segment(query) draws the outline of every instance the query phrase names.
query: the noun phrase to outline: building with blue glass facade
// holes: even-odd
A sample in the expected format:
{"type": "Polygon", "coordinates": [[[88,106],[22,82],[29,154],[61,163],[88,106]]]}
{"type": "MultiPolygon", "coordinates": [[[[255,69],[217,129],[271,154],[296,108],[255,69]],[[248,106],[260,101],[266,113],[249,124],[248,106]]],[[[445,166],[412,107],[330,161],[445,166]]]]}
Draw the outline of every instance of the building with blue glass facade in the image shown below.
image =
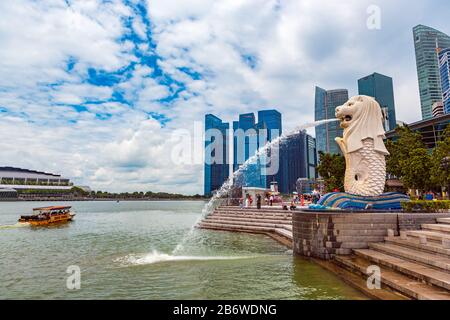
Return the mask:
{"type": "MultiPolygon", "coordinates": [[[[330,119],[335,119],[335,108],[342,105],[349,100],[348,90],[344,89],[330,90],[326,90],[316,86],[315,91],[315,121],[330,119]]],[[[335,154],[340,154],[341,151],[334,138],[343,136],[343,129],[340,128],[339,121],[325,124],[316,127],[316,136],[317,152],[321,152],[335,154]]]]}
{"type": "Polygon", "coordinates": [[[437,49],[450,48],[450,36],[433,28],[422,25],[419,25],[413,28],[417,69],[421,102],[422,116],[423,120],[432,118],[432,107],[434,103],[442,100],[442,93],[437,49]]]}
{"type": "MultiPolygon", "coordinates": [[[[305,132],[300,132],[286,140],[277,148],[273,149],[269,154],[259,157],[244,169],[241,175],[235,177],[235,184],[244,187],[269,188],[272,181],[276,181],[279,187],[279,191],[283,193],[293,193],[296,189],[296,183],[299,178],[316,179],[317,153],[315,139],[305,132]]],[[[235,171],[269,141],[271,141],[281,135],[282,129],[282,115],[275,110],[258,111],[258,123],[253,113],[239,115],[239,120],[233,122],[233,167],[235,171]]],[[[222,185],[229,175],[228,156],[228,133],[229,125],[213,115],[207,114],[205,118],[205,129],[207,133],[205,137],[205,195],[210,195],[222,185]],[[222,140],[223,144],[219,150],[221,154],[217,153],[217,147],[212,151],[212,143],[218,143],[217,139],[222,140]],[[215,129],[215,135],[208,134],[209,129],[215,129]]]]}
{"type": "Polygon", "coordinates": [[[393,82],[392,78],[378,73],[374,73],[370,75],[365,77],[358,80],[358,90],[360,95],[364,95],[373,97],[380,105],[384,114],[386,115],[386,120],[384,124],[384,127],[387,132],[396,128],[396,118],[394,96],[393,82]]]}
{"type": "Polygon", "coordinates": [[[243,164],[252,155],[257,151],[258,146],[257,142],[256,127],[256,119],[254,113],[248,113],[239,115],[239,120],[233,122],[233,171],[236,171],[239,167],[239,165],[243,164]]]}
{"type": "Polygon", "coordinates": [[[258,122],[260,125],[265,127],[268,131],[267,135],[268,141],[273,141],[271,140],[275,139],[282,134],[282,118],[281,113],[276,110],[264,110],[258,112],[258,122]]]}
{"type": "Polygon", "coordinates": [[[314,179],[318,178],[318,174],[316,170],[318,163],[317,154],[316,143],[316,139],[309,135],[306,135],[307,151],[307,170],[308,170],[307,174],[307,178],[310,179],[314,179]]]}
{"type": "Polygon", "coordinates": [[[439,56],[439,64],[441,83],[442,96],[443,108],[444,114],[450,114],[450,47],[440,51],[439,56]]]}
{"type": "MultiPolygon", "coordinates": [[[[295,191],[298,178],[316,179],[317,156],[316,143],[314,138],[304,132],[302,132],[290,137],[282,143],[279,148],[275,148],[270,152],[275,152],[278,154],[270,153],[266,156],[262,156],[244,170],[242,176],[235,178],[238,179],[237,184],[247,187],[270,188],[271,182],[277,181],[279,191],[283,193],[291,193],[295,191]]],[[[282,134],[282,116],[277,110],[264,110],[258,112],[258,123],[252,113],[239,116],[239,121],[233,122],[234,145],[233,166],[235,171],[250,157],[260,148],[264,146],[268,141],[272,141],[282,134]]]]}
{"type": "Polygon", "coordinates": [[[229,176],[229,157],[228,144],[229,124],[224,122],[219,118],[211,114],[207,114],[205,117],[205,153],[204,176],[204,194],[207,196],[211,196],[215,191],[219,189],[229,176]]]}
{"type": "MultiPolygon", "coordinates": [[[[263,144],[267,142],[272,141],[282,135],[282,118],[281,113],[276,110],[264,110],[258,112],[258,125],[261,129],[265,129],[264,134],[261,135],[261,139],[265,140],[263,144]],[[266,137],[263,137],[265,133],[266,137]]],[[[270,183],[274,181],[278,181],[281,173],[279,167],[279,154],[278,150],[270,150],[267,158],[263,158],[264,163],[271,161],[275,161],[276,162],[268,164],[274,166],[272,170],[263,166],[262,170],[263,170],[262,174],[266,176],[266,188],[270,188],[270,183]],[[274,174],[271,174],[275,172],[266,172],[266,169],[272,171],[278,171],[274,174]],[[278,152],[272,156],[271,152],[278,152]]],[[[263,145],[259,146],[262,147],[263,145]]]]}
{"type": "MultiPolygon", "coordinates": [[[[239,121],[233,121],[233,170],[235,171],[269,141],[278,137],[281,133],[282,120],[279,112],[275,110],[258,111],[258,123],[253,113],[243,114],[239,116],[239,121]]],[[[238,183],[246,187],[252,187],[267,188],[271,181],[276,180],[273,175],[268,175],[266,166],[267,156],[262,156],[249,165],[243,173],[238,183]]]]}
{"type": "Polygon", "coordinates": [[[299,178],[312,179],[316,179],[317,153],[315,139],[304,131],[291,136],[290,136],[288,140],[280,146],[280,173],[278,179],[278,187],[280,192],[283,193],[290,194],[296,191],[297,185],[297,181],[299,178]]]}

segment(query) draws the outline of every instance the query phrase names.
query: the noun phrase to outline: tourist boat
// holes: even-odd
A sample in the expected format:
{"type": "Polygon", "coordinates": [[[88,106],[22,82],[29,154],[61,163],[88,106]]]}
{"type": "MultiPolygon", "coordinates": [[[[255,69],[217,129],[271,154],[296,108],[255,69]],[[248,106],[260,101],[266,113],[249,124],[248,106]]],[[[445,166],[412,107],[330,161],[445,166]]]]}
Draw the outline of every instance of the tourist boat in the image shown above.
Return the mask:
{"type": "Polygon", "coordinates": [[[25,216],[21,216],[18,223],[28,223],[33,226],[44,226],[53,224],[64,223],[72,221],[75,214],[71,212],[71,206],[49,206],[51,207],[34,208],[32,215],[25,216]]]}

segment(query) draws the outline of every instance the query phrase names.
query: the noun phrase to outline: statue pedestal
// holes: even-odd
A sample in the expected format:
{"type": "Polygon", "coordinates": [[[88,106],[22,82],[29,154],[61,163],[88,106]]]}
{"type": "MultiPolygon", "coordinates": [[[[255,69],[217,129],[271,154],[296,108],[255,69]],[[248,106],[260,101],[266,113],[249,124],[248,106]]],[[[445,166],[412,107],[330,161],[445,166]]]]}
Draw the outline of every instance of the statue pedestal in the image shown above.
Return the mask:
{"type": "Polygon", "coordinates": [[[402,209],[401,202],[407,202],[411,200],[407,195],[400,193],[387,193],[374,197],[367,197],[354,195],[346,193],[328,193],[321,198],[317,205],[311,205],[309,209],[316,210],[336,209],[347,210],[374,210],[397,211],[402,209]]]}

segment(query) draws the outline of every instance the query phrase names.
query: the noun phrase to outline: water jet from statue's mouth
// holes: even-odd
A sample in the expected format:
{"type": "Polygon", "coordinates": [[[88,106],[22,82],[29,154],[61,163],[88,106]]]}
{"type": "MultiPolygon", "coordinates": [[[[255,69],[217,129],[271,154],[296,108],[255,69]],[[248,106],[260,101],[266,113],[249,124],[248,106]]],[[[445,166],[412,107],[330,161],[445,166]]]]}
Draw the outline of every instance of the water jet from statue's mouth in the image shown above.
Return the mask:
{"type": "Polygon", "coordinates": [[[346,116],[342,115],[344,116],[339,117],[340,122],[342,123],[351,122],[353,118],[352,117],[351,115],[344,115],[346,116]]]}
{"type": "Polygon", "coordinates": [[[345,129],[349,127],[351,125],[353,118],[351,115],[339,114],[337,113],[336,115],[340,122],[340,127],[345,129]]]}

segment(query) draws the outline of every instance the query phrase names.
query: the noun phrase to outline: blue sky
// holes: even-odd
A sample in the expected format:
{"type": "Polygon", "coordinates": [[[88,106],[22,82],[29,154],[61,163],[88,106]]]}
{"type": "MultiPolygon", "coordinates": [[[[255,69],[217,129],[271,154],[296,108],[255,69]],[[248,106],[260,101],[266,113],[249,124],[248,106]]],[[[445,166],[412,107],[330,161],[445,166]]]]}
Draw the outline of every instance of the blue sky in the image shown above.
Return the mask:
{"type": "Polygon", "coordinates": [[[412,26],[422,23],[450,33],[449,17],[450,11],[447,1],[353,1],[321,0],[317,1],[249,0],[206,1],[140,0],[50,0],[36,1],[17,0],[0,2],[0,125],[1,141],[0,165],[11,165],[60,173],[80,184],[111,191],[139,190],[172,191],[191,193],[202,193],[202,166],[172,163],[171,152],[177,142],[171,134],[176,127],[193,131],[194,121],[202,121],[205,113],[213,113],[230,122],[239,114],[265,108],[277,108],[283,113],[286,130],[313,119],[314,85],[328,89],[345,88],[355,95],[357,79],[375,71],[393,76],[398,119],[409,122],[420,120],[420,111],[412,34],[412,26]],[[374,3],[381,9],[381,30],[369,30],[366,25],[368,7],[374,3]]]}

